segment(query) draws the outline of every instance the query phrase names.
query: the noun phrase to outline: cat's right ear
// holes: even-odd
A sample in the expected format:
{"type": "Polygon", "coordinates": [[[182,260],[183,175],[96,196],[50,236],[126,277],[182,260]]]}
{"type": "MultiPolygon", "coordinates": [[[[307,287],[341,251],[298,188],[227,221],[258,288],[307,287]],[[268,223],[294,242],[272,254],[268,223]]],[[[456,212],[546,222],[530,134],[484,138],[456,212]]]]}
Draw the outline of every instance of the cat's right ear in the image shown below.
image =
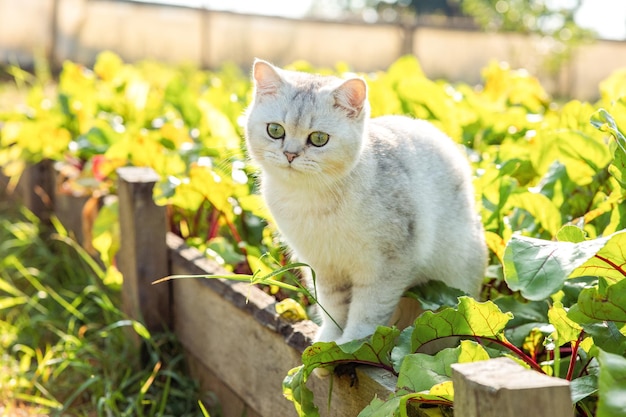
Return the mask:
{"type": "Polygon", "coordinates": [[[256,59],[254,63],[252,72],[255,83],[255,91],[256,95],[273,95],[277,93],[282,83],[280,75],[275,67],[269,63],[260,59],[256,59]]]}

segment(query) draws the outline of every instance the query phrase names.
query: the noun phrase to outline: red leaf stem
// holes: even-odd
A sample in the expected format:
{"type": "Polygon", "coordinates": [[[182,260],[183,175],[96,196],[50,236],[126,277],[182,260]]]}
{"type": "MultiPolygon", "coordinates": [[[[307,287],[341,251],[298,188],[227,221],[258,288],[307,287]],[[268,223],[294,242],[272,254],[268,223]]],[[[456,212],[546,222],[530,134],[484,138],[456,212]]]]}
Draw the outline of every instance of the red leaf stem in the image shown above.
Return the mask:
{"type": "Polygon", "coordinates": [[[494,338],[479,336],[474,336],[480,340],[484,340],[496,343],[510,350],[521,359],[525,362],[533,369],[545,375],[544,371],[538,363],[516,346],[508,342],[504,341],[494,338]]]}
{"type": "Polygon", "coordinates": [[[573,377],[574,368],[576,363],[576,360],[578,356],[578,350],[581,342],[585,334],[584,330],[582,330],[579,335],[573,347],[571,354],[570,361],[566,377],[566,380],[571,381],[573,377]]]}
{"type": "MultiPolygon", "coordinates": [[[[230,222],[224,215],[224,219],[239,248],[246,257],[247,255],[247,250],[242,244],[243,241],[234,224],[230,222]]],[[[220,212],[220,215],[224,214],[220,212]]]]}
{"type": "Polygon", "coordinates": [[[596,253],[595,257],[606,263],[619,272],[625,277],[626,277],[626,270],[625,270],[620,266],[616,264],[612,261],[611,260],[597,254],[596,253]]]}
{"type": "Polygon", "coordinates": [[[209,231],[207,235],[207,240],[209,240],[217,236],[218,229],[219,223],[220,211],[213,207],[209,218],[209,227],[210,227],[209,231]]]}

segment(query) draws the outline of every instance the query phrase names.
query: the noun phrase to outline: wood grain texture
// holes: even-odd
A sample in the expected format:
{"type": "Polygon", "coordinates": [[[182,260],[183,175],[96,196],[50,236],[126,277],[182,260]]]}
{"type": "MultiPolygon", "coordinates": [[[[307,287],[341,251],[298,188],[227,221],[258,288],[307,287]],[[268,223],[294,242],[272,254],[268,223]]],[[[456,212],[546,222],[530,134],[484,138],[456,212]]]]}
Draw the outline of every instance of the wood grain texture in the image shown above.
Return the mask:
{"type": "Polygon", "coordinates": [[[169,282],[158,286],[152,285],[153,281],[168,275],[168,253],[165,239],[166,231],[166,219],[165,208],[155,204],[152,196],[154,186],[159,177],[151,168],[126,167],[118,169],[119,218],[121,235],[120,250],[118,254],[118,267],[124,277],[123,284],[123,310],[133,318],[142,320],[151,332],[171,327],[171,299],[169,282]]]}
{"type": "Polygon", "coordinates": [[[28,165],[22,174],[17,185],[16,191],[23,204],[40,219],[45,223],[49,223],[51,215],[54,209],[56,190],[54,164],[53,160],[45,159],[38,163],[32,165],[28,165]]]}
{"type": "Polygon", "coordinates": [[[508,358],[497,358],[484,361],[452,365],[454,390],[455,396],[454,415],[458,417],[518,417],[522,415],[536,417],[574,417],[573,406],[571,402],[569,381],[551,377],[525,368],[508,358]]]}

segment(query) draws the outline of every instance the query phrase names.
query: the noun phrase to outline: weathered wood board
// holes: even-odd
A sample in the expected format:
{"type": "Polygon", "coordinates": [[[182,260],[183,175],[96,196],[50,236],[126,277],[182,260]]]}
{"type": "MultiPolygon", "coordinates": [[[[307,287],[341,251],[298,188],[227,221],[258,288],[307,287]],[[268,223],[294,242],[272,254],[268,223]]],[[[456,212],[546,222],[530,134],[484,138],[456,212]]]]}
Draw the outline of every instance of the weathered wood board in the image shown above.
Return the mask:
{"type": "MultiPolygon", "coordinates": [[[[249,284],[218,279],[183,279],[152,285],[153,281],[171,274],[195,275],[226,274],[222,268],[198,251],[185,245],[182,239],[165,231],[165,210],[153,203],[152,189],[158,178],[150,170],[142,168],[124,168],[119,173],[120,226],[122,233],[122,246],[119,258],[120,268],[124,274],[124,300],[126,311],[134,318],[144,320],[151,330],[167,327],[174,330],[184,347],[191,372],[205,389],[210,390],[218,396],[224,417],[253,417],[296,416],[293,405],[282,397],[281,382],[290,369],[299,365],[302,352],[310,343],[317,326],[308,320],[293,324],[282,319],[275,311],[275,299],[249,284]]],[[[529,414],[534,417],[573,417],[569,383],[563,379],[552,378],[524,368],[506,357],[486,361],[452,365],[455,396],[455,417],[509,417],[529,414]]],[[[395,389],[396,377],[382,370],[369,368],[357,368],[357,383],[353,387],[348,377],[335,378],[330,403],[329,394],[331,379],[310,378],[309,386],[313,391],[322,416],[355,417],[376,396],[385,399],[395,389]]],[[[28,170],[18,187],[18,193],[25,205],[45,220],[53,211],[56,198],[51,164],[44,163],[28,170]]],[[[81,207],[57,207],[64,212],[79,212],[85,203],[80,199],[68,199],[67,205],[74,201],[81,207]]],[[[414,306],[406,305],[407,315],[414,315],[414,306]]],[[[8,179],[0,177],[0,183],[5,187],[8,179]]]]}
{"type": "Polygon", "coordinates": [[[455,397],[455,417],[517,417],[521,415],[536,417],[573,417],[573,407],[571,401],[569,381],[551,377],[525,368],[511,359],[502,357],[485,361],[452,365],[455,397]]]}

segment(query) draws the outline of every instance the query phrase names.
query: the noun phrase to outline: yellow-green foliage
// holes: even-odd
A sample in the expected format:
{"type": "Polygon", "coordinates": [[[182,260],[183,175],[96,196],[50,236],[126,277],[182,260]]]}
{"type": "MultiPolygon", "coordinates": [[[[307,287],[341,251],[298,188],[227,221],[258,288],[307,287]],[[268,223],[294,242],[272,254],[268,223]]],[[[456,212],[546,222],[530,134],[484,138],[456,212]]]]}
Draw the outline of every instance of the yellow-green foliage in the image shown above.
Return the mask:
{"type": "MultiPolygon", "coordinates": [[[[457,307],[431,300],[436,290],[413,296],[443,309],[427,320],[457,316],[472,321],[472,314],[501,309],[513,312],[495,334],[479,336],[527,354],[526,362],[542,371],[580,381],[575,390],[580,413],[597,409],[608,417],[617,407],[607,399],[624,394],[624,385],[604,383],[611,378],[624,378],[618,366],[602,373],[603,364],[622,363],[626,347],[622,290],[626,276],[623,246],[626,211],[624,200],[626,185],[626,73],[620,70],[599,85],[599,102],[554,102],[535,77],[497,62],[489,63],[483,71],[483,85],[474,86],[427,79],[415,57],[405,56],[385,71],[362,75],[368,82],[373,115],[404,114],[432,121],[465,148],[475,172],[476,196],[492,255],[482,295],[496,304],[481,305],[466,299],[457,307]],[[559,359],[560,346],[575,346],[576,355],[569,362],[559,359]],[[547,349],[554,353],[552,361],[537,363],[547,349]]],[[[246,73],[230,64],[215,72],[145,62],[132,65],[123,63],[114,53],[102,52],[92,70],[75,63],[65,62],[54,95],[41,83],[14,69],[24,88],[25,104],[0,114],[0,163],[6,175],[17,175],[25,164],[48,158],[67,162],[76,175],[65,183],[66,190],[115,193],[115,168],[126,165],[151,166],[161,177],[153,195],[158,204],[169,205],[173,230],[236,272],[279,278],[271,270],[281,271],[283,253],[266,224],[272,222],[255,192],[254,169],[247,162],[239,120],[249,99],[251,86],[246,73]]],[[[312,368],[305,359],[305,371],[288,375],[285,392],[301,409],[314,410],[304,384],[312,368]]],[[[425,399],[411,392],[416,386],[403,386],[391,402],[374,401],[368,410],[399,410],[425,399]]],[[[402,354],[381,365],[399,373],[399,381],[411,379],[413,363],[424,363],[412,356],[404,366],[402,354]]],[[[440,354],[451,362],[469,354],[479,357],[492,354],[466,342],[455,351],[440,354]]],[[[369,343],[376,343],[389,354],[395,350],[396,331],[382,329],[369,343]]],[[[325,346],[321,354],[332,366],[332,358],[346,355],[335,346],[325,346]]],[[[401,338],[398,347],[406,354],[419,335],[401,338]]],[[[349,69],[344,63],[321,72],[340,75],[349,69]]],[[[290,67],[308,71],[316,70],[304,61],[290,67]]],[[[452,399],[449,383],[444,389],[448,403],[452,399]]],[[[424,316],[415,322],[415,328],[424,325],[424,316]]],[[[99,222],[100,229],[106,229],[106,221],[99,222]]],[[[355,345],[349,356],[359,351],[355,345]]],[[[455,330],[474,332],[475,328],[455,330]]]]}

